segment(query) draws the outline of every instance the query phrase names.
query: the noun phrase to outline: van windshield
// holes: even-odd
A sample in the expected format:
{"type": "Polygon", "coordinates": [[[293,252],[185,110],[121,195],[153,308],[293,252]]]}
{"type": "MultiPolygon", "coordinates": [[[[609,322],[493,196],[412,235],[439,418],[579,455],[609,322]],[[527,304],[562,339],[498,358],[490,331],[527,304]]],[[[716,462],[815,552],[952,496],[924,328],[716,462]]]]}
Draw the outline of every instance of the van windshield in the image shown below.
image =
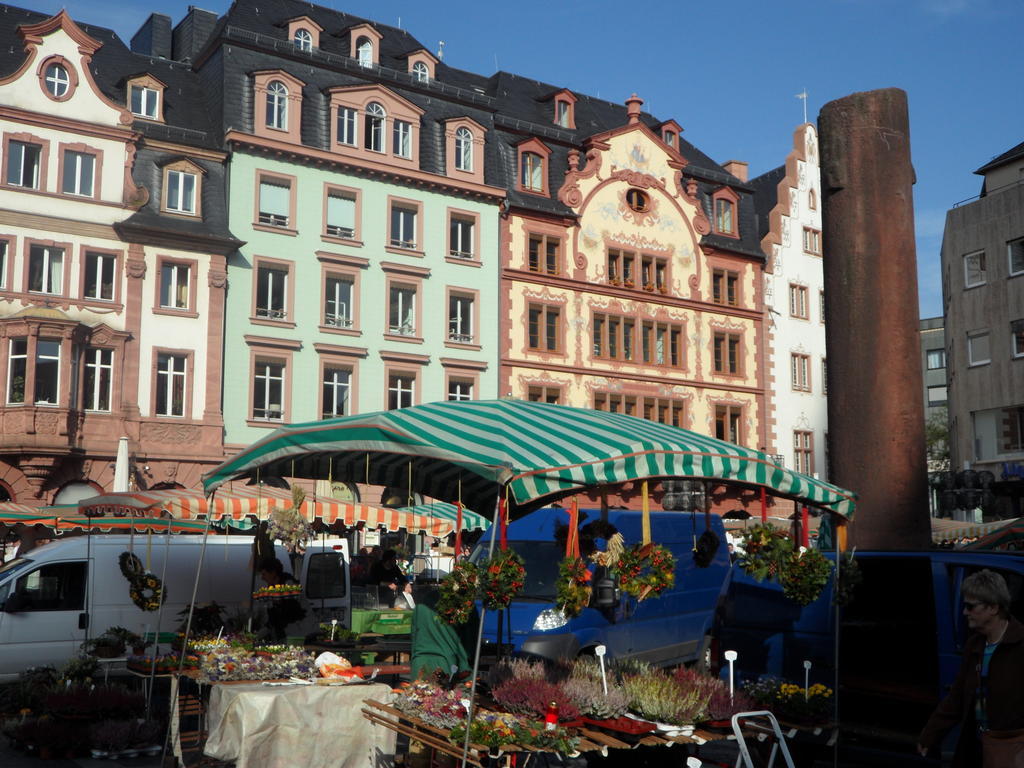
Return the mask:
{"type": "MultiPolygon", "coordinates": [[[[556,593],[556,582],[558,574],[558,566],[564,555],[564,547],[560,547],[556,542],[509,540],[507,545],[523,558],[526,571],[526,578],[521,597],[546,600],[554,600],[556,593]]],[[[480,543],[472,554],[471,561],[477,563],[487,559],[487,547],[485,543],[480,543]]]]}

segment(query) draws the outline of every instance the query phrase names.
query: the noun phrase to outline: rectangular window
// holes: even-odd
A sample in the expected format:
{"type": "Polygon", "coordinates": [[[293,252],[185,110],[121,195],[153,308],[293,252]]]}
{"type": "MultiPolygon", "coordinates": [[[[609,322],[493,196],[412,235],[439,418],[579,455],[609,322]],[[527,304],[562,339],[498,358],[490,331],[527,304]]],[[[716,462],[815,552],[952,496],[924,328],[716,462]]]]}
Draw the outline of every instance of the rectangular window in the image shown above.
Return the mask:
{"type": "Polygon", "coordinates": [[[714,366],[714,372],[734,375],[740,374],[740,336],[734,333],[716,332],[714,336],[713,348],[714,366]]]}
{"type": "Polygon", "coordinates": [[[112,371],[113,351],[108,349],[90,348],[85,352],[84,373],[84,409],[91,411],[110,411],[112,379],[112,371]]]}
{"type": "Polygon", "coordinates": [[[969,366],[981,365],[989,363],[991,359],[990,351],[989,336],[989,332],[982,332],[980,333],[968,334],[967,340],[968,352],[968,360],[969,366]]]}
{"type": "Polygon", "coordinates": [[[288,269],[265,266],[259,266],[257,272],[256,309],[255,316],[259,318],[282,320],[287,319],[288,269]]]}
{"type": "Polygon", "coordinates": [[[560,348],[560,308],[554,306],[537,304],[530,304],[528,311],[528,325],[529,349],[548,352],[558,352],[560,348]]]}
{"type": "Polygon", "coordinates": [[[327,419],[343,416],[351,412],[348,406],[351,388],[351,370],[343,367],[325,367],[323,372],[322,391],[322,409],[321,418],[327,419]]]}
{"type": "Polygon", "coordinates": [[[560,271],[560,239],[549,235],[531,235],[529,239],[528,262],[530,271],[554,275],[558,275],[560,271]]]}
{"type": "Polygon", "coordinates": [[[817,255],[821,253],[821,232],[810,228],[804,228],[803,233],[803,248],[805,252],[817,255]]]}
{"type": "Polygon", "coordinates": [[[8,147],[6,182],[8,185],[31,189],[39,188],[41,160],[41,149],[39,145],[18,141],[10,141],[8,147]]]}
{"type": "Polygon", "coordinates": [[[356,227],[356,200],[353,194],[337,191],[333,191],[328,194],[327,199],[326,223],[325,230],[328,235],[346,239],[354,239],[356,227]]]}
{"type": "Polygon", "coordinates": [[[808,292],[805,286],[790,284],[789,288],[790,310],[791,316],[802,319],[809,319],[808,306],[808,292]]]}
{"type": "Polygon", "coordinates": [[[169,262],[165,262],[161,264],[160,303],[161,308],[178,309],[188,309],[190,296],[190,269],[188,265],[169,262]]]}
{"type": "Polygon", "coordinates": [[[326,279],[325,292],[324,325],[339,328],[351,328],[353,324],[352,305],[354,282],[351,278],[338,276],[331,276],[326,279]]]}
{"type": "Polygon", "coordinates": [[[734,206],[731,201],[719,198],[715,200],[716,222],[716,231],[729,234],[734,232],[733,216],[734,206]]]}
{"type": "Polygon", "coordinates": [[[1001,436],[998,443],[1000,453],[1007,453],[1024,451],[1024,407],[1017,407],[1005,408],[995,412],[996,418],[996,428],[1001,436]]]}
{"type": "Polygon", "coordinates": [[[284,366],[282,362],[273,360],[257,359],[255,363],[253,383],[253,406],[252,419],[257,420],[278,421],[283,420],[284,366]]]}
{"type": "Polygon", "coordinates": [[[527,399],[532,402],[542,402],[554,404],[558,404],[561,399],[561,388],[549,386],[531,386],[528,388],[527,399]]]}
{"type": "Polygon", "coordinates": [[[940,386],[931,386],[927,387],[927,406],[934,407],[946,405],[948,399],[947,388],[944,384],[940,386]]]}
{"type": "Polygon", "coordinates": [[[963,256],[965,281],[965,288],[974,287],[986,283],[986,272],[985,255],[984,251],[980,251],[963,256]]]}
{"type": "Polygon", "coordinates": [[[177,170],[168,170],[167,175],[167,198],[165,202],[165,208],[170,211],[188,214],[195,214],[196,180],[195,174],[177,170]]]}
{"type": "Polygon", "coordinates": [[[0,240],[0,290],[6,290],[8,287],[7,283],[8,263],[8,241],[4,240],[0,240]]]}
{"type": "Polygon", "coordinates": [[[826,321],[825,304],[825,296],[824,291],[819,291],[819,313],[820,321],[823,325],[826,321]]]}
{"type": "Polygon", "coordinates": [[[287,182],[277,181],[261,180],[259,186],[259,209],[258,220],[260,224],[278,227],[288,227],[290,218],[290,207],[291,187],[287,182]]]}
{"type": "Polygon", "coordinates": [[[157,357],[155,415],[169,417],[183,417],[185,413],[185,403],[187,364],[187,357],[183,355],[176,355],[164,353],[159,353],[157,357]]]}
{"type": "Polygon", "coordinates": [[[159,99],[159,92],[154,89],[143,86],[135,85],[130,86],[130,109],[133,114],[151,119],[156,119],[158,115],[159,99]]]}
{"type": "Polygon", "coordinates": [[[946,366],[946,355],[945,350],[940,348],[941,349],[931,349],[926,351],[926,365],[928,370],[935,370],[944,369],[946,366]]]}
{"type": "Polygon", "coordinates": [[[389,292],[389,333],[404,336],[416,336],[416,314],[415,310],[416,290],[413,286],[397,285],[391,285],[389,292]]]}
{"type": "Polygon", "coordinates": [[[738,445],[741,441],[741,428],[742,408],[737,406],[730,406],[716,405],[715,410],[715,437],[738,445]]]}
{"type": "Polygon", "coordinates": [[[805,474],[813,474],[813,433],[809,431],[795,430],[793,434],[794,460],[794,469],[798,472],[805,474]]]}
{"type": "Polygon", "coordinates": [[[543,180],[544,168],[543,158],[538,154],[530,152],[523,152],[520,157],[521,171],[521,185],[523,189],[536,192],[543,192],[544,188],[543,180]]]}
{"type": "Polygon", "coordinates": [[[90,299],[112,301],[114,297],[114,282],[116,270],[116,257],[110,254],[91,252],[85,252],[85,278],[84,297],[90,299]]]}
{"type": "Polygon", "coordinates": [[[410,407],[414,404],[416,378],[414,374],[406,372],[393,372],[389,375],[388,386],[388,410],[392,410],[410,407]]]}
{"type": "Polygon", "coordinates": [[[417,245],[417,228],[416,224],[417,214],[416,209],[393,204],[391,210],[391,229],[390,244],[394,247],[409,249],[415,249],[417,245]]]}
{"type": "Polygon", "coordinates": [[[28,291],[50,294],[59,294],[63,292],[63,249],[38,245],[30,246],[28,281],[28,291]]]}
{"type": "Polygon", "coordinates": [[[712,294],[713,303],[732,306],[738,305],[738,290],[739,278],[737,273],[730,271],[717,269],[713,271],[712,294]]]}
{"type": "Polygon", "coordinates": [[[474,220],[463,216],[452,215],[450,219],[449,246],[449,255],[456,258],[472,259],[474,255],[474,220]]]}
{"type": "Polygon", "coordinates": [[[25,388],[27,371],[28,349],[27,339],[23,338],[10,339],[8,365],[7,404],[25,404],[25,388]]]}
{"type": "Polygon", "coordinates": [[[473,399],[473,380],[462,378],[452,377],[448,379],[447,396],[447,400],[452,401],[467,401],[473,399]]]}
{"type": "Polygon", "coordinates": [[[828,395],[827,361],[824,357],[821,362],[821,383],[822,394],[828,395]]]}
{"type": "Polygon", "coordinates": [[[1024,319],[1019,319],[1011,321],[1010,326],[1012,350],[1012,356],[1015,358],[1024,357],[1024,319]]]}
{"type": "Polygon", "coordinates": [[[793,389],[799,391],[811,391],[810,376],[810,356],[802,354],[791,354],[791,384],[793,389]]]}
{"type": "Polygon", "coordinates": [[[473,319],[474,303],[472,296],[452,293],[449,297],[448,341],[460,343],[474,343],[473,319]]]}
{"type": "Polygon", "coordinates": [[[339,143],[351,146],[357,146],[357,115],[356,110],[345,107],[339,107],[337,119],[337,140],[339,143]]]}
{"type": "Polygon", "coordinates": [[[36,345],[35,368],[35,397],[34,401],[36,404],[57,405],[59,401],[60,347],[60,341],[56,339],[38,339],[36,345]]]}
{"type": "Polygon", "coordinates": [[[1009,275],[1012,276],[1024,274],[1024,238],[1008,242],[1009,275]]]}
{"type": "Polygon", "coordinates": [[[395,120],[393,124],[393,152],[396,156],[404,158],[412,158],[412,125],[408,122],[399,120],[395,120]]]}
{"type": "Polygon", "coordinates": [[[63,169],[62,192],[68,194],[91,197],[94,192],[95,155],[69,150],[65,150],[63,154],[63,169]]]}

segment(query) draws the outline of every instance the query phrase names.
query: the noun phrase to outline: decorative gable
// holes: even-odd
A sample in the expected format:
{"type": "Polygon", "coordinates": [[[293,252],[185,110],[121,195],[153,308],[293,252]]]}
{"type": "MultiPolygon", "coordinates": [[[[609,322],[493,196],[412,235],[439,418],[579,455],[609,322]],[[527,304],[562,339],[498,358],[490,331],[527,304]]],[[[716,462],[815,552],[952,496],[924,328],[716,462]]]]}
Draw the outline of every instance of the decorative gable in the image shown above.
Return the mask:
{"type": "Polygon", "coordinates": [[[439,60],[425,49],[420,49],[407,55],[408,71],[416,82],[428,82],[436,77],[436,66],[439,60]]]}
{"type": "Polygon", "coordinates": [[[360,24],[349,29],[350,47],[350,55],[365,66],[378,66],[380,62],[380,44],[383,36],[371,24],[360,24]]]}
{"type": "Polygon", "coordinates": [[[323,28],[315,21],[307,16],[302,16],[288,20],[287,25],[288,39],[294,43],[297,48],[308,51],[320,46],[320,38],[323,28]]]}

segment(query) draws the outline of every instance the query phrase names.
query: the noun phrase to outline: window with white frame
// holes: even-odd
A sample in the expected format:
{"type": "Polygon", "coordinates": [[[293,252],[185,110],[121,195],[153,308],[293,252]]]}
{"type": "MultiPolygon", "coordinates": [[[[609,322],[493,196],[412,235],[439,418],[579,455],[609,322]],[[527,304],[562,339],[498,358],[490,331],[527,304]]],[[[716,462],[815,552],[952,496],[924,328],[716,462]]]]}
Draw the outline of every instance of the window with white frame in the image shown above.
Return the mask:
{"type": "Polygon", "coordinates": [[[1008,252],[1009,270],[1009,275],[1012,276],[1024,274],[1024,238],[1016,239],[1007,243],[1008,252]]]}
{"type": "Polygon", "coordinates": [[[827,359],[822,357],[821,364],[821,388],[822,394],[827,395],[828,393],[827,359]]]}
{"type": "Polygon", "coordinates": [[[393,154],[402,158],[412,158],[412,126],[409,122],[395,119],[393,123],[393,154]]]}
{"type": "Polygon", "coordinates": [[[809,315],[808,308],[808,291],[806,286],[790,284],[789,288],[790,302],[790,316],[803,319],[808,319],[809,315]]]}
{"type": "Polygon", "coordinates": [[[63,293],[63,260],[64,252],[62,248],[33,244],[30,248],[28,270],[28,291],[37,293],[58,294],[63,293]]]}
{"type": "Polygon", "coordinates": [[[940,348],[926,350],[926,368],[929,370],[937,370],[946,368],[946,354],[944,349],[940,348]]]}
{"type": "Polygon", "coordinates": [[[39,338],[36,343],[35,370],[35,397],[34,402],[38,405],[57,405],[59,401],[60,367],[61,359],[61,347],[59,339],[47,339],[39,338]]]}
{"type": "Polygon", "coordinates": [[[968,362],[969,366],[975,366],[989,363],[991,359],[989,332],[983,332],[969,333],[967,337],[968,357],[968,362]]]}
{"type": "Polygon", "coordinates": [[[389,333],[404,336],[414,336],[416,332],[416,315],[415,311],[416,291],[413,286],[394,284],[389,288],[389,333]]]}
{"type": "Polygon", "coordinates": [[[0,290],[6,290],[8,287],[7,283],[8,261],[8,241],[4,240],[0,240],[0,290]]]}
{"type": "Polygon", "coordinates": [[[288,228],[290,220],[291,196],[291,187],[287,181],[277,180],[261,179],[259,186],[259,205],[258,222],[263,225],[288,228]]]}
{"type": "Polygon", "coordinates": [[[393,204],[391,208],[391,231],[390,244],[395,247],[413,249],[417,248],[417,209],[399,204],[393,204]]]}
{"type": "Polygon", "coordinates": [[[524,189],[536,192],[543,192],[544,187],[543,180],[544,165],[542,155],[531,152],[523,152],[521,155],[521,185],[524,189]]]}
{"type": "Polygon", "coordinates": [[[196,174],[178,170],[167,170],[166,175],[167,196],[165,202],[165,208],[170,211],[187,214],[196,214],[196,174]]]}
{"type": "Polygon", "coordinates": [[[472,133],[467,127],[461,127],[456,131],[455,140],[455,167],[459,170],[469,172],[473,172],[473,138],[472,133]]]}
{"type": "Polygon", "coordinates": [[[284,371],[284,364],[280,361],[264,359],[257,359],[254,366],[253,389],[253,406],[252,419],[257,420],[279,421],[283,419],[284,371]]]}
{"type": "Polygon", "coordinates": [[[350,146],[357,146],[357,110],[348,107],[340,106],[337,111],[337,142],[343,144],[350,146]]]}
{"type": "Polygon", "coordinates": [[[38,189],[40,182],[41,156],[41,146],[27,142],[12,140],[8,145],[6,181],[8,185],[31,189],[38,189]]]}
{"type": "Polygon", "coordinates": [[[414,404],[416,376],[409,372],[393,372],[389,374],[388,389],[388,410],[393,410],[410,407],[414,404]]]}
{"type": "Polygon", "coordinates": [[[352,313],[354,285],[352,278],[345,276],[327,276],[325,286],[324,325],[337,328],[351,328],[353,324],[352,313]]]}
{"type": "Polygon", "coordinates": [[[260,265],[257,270],[256,303],[255,314],[257,318],[280,320],[287,320],[288,269],[277,266],[260,265]]]}
{"type": "Polygon", "coordinates": [[[325,366],[323,370],[321,418],[325,419],[345,416],[350,412],[349,401],[351,386],[351,369],[345,367],[331,366],[325,366]]]}
{"type": "Polygon", "coordinates": [[[448,321],[448,341],[460,343],[474,343],[473,317],[474,305],[474,300],[471,295],[452,293],[449,296],[448,321]]]}
{"type": "Polygon", "coordinates": [[[28,363],[28,343],[26,338],[12,338],[9,343],[7,394],[6,400],[8,404],[25,404],[25,391],[28,363]]]}
{"type": "Polygon", "coordinates": [[[84,297],[89,299],[110,301],[114,299],[115,292],[116,256],[112,254],[87,251],[85,255],[85,274],[84,297]]]}
{"type": "Polygon", "coordinates": [[[153,88],[142,85],[131,85],[129,91],[130,110],[134,115],[150,119],[156,119],[159,114],[159,104],[160,92],[153,88]]]}
{"type": "Polygon", "coordinates": [[[412,68],[412,75],[415,80],[420,83],[427,83],[430,79],[429,69],[424,62],[415,62],[412,68]]]}
{"type": "Polygon", "coordinates": [[[287,130],[288,88],[284,83],[278,80],[273,80],[267,85],[265,111],[265,125],[270,128],[281,130],[287,130]]]}
{"type": "Polygon", "coordinates": [[[154,415],[168,417],[183,417],[185,413],[185,404],[187,376],[187,356],[167,353],[159,353],[157,357],[156,382],[156,389],[154,409],[154,415]]]}
{"type": "Polygon", "coordinates": [[[793,389],[799,391],[811,391],[810,376],[810,355],[793,353],[791,356],[791,384],[793,389]]]}
{"type": "Polygon", "coordinates": [[[817,255],[821,253],[821,233],[817,230],[809,228],[804,228],[803,233],[803,248],[805,252],[817,255]]]}
{"type": "Polygon", "coordinates": [[[563,128],[570,128],[571,122],[571,105],[568,101],[562,100],[558,100],[556,103],[556,121],[557,125],[563,128]]]}
{"type": "Polygon", "coordinates": [[[98,348],[89,348],[85,351],[84,360],[84,379],[83,383],[84,409],[88,411],[110,412],[111,406],[111,400],[113,365],[113,350],[98,348]]]}
{"type": "Polygon", "coordinates": [[[474,255],[474,219],[453,214],[450,220],[450,232],[449,255],[456,258],[472,259],[474,255]]]}
{"type": "Polygon", "coordinates": [[[63,168],[62,193],[90,197],[94,195],[95,155],[71,150],[65,150],[63,154],[63,168]]]}
{"type": "Polygon", "coordinates": [[[311,52],[313,47],[313,41],[312,34],[306,29],[300,28],[295,31],[293,41],[297,49],[306,52],[311,52]]]}
{"type": "Polygon", "coordinates": [[[963,257],[965,282],[965,288],[968,288],[984,284],[986,281],[986,274],[985,251],[979,251],[968,254],[963,257]]]}
{"type": "Polygon", "coordinates": [[[809,431],[799,430],[793,431],[794,469],[798,472],[809,474],[813,473],[813,433],[809,431]]]}
{"type": "Polygon", "coordinates": [[[328,193],[325,231],[329,235],[345,239],[355,239],[356,214],[356,199],[354,194],[335,190],[328,193]]]}
{"type": "Polygon", "coordinates": [[[384,136],[386,112],[383,106],[376,102],[372,102],[367,105],[365,112],[364,133],[364,145],[366,149],[380,153],[384,153],[384,136]]]}
{"type": "Polygon", "coordinates": [[[190,267],[186,264],[171,262],[165,262],[161,264],[160,285],[160,304],[161,308],[185,310],[189,308],[190,296],[190,267]]]}
{"type": "Polygon", "coordinates": [[[447,400],[452,401],[468,401],[473,399],[473,395],[474,383],[472,379],[456,377],[450,377],[448,381],[447,394],[447,400]]]}
{"type": "Polygon", "coordinates": [[[667,130],[663,132],[663,142],[669,147],[675,149],[677,136],[675,132],[667,130]]]}
{"type": "Polygon", "coordinates": [[[373,63],[373,43],[368,37],[361,37],[357,40],[356,47],[356,58],[360,66],[370,68],[373,63]]]}
{"type": "Polygon", "coordinates": [[[1024,319],[1017,319],[1010,322],[1012,357],[1017,358],[1024,357],[1024,319]]]}
{"type": "Polygon", "coordinates": [[[715,203],[715,224],[716,231],[727,234],[731,234],[735,232],[734,217],[734,203],[730,200],[722,198],[716,198],[715,203]]]}
{"type": "Polygon", "coordinates": [[[56,98],[61,98],[65,96],[70,88],[71,80],[67,69],[62,65],[58,63],[52,63],[47,66],[45,73],[45,84],[47,92],[52,96],[56,98]]]}

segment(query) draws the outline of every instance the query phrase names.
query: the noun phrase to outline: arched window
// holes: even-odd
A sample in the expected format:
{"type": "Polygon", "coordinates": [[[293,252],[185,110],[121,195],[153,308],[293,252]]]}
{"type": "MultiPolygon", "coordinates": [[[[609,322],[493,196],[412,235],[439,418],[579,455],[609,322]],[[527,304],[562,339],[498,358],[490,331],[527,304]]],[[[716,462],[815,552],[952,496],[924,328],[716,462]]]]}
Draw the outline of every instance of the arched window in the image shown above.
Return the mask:
{"type": "Polygon", "coordinates": [[[810,210],[817,210],[817,197],[816,192],[813,188],[808,191],[808,205],[810,210]]]}
{"type": "Polygon", "coordinates": [[[371,67],[373,63],[373,43],[368,37],[361,37],[357,40],[356,49],[356,57],[359,64],[364,67],[371,67]]]}
{"type": "Polygon", "coordinates": [[[383,107],[378,102],[372,102],[367,105],[365,112],[365,126],[364,135],[366,148],[376,152],[384,152],[384,132],[386,113],[383,107]]]}
{"type": "Polygon", "coordinates": [[[303,28],[299,28],[295,33],[293,42],[300,51],[311,52],[313,47],[312,40],[312,36],[310,32],[303,28]]]}
{"type": "Polygon", "coordinates": [[[455,142],[455,167],[459,170],[469,172],[473,172],[473,138],[472,133],[467,127],[461,127],[456,131],[455,142]]]}
{"type": "Polygon", "coordinates": [[[412,72],[413,76],[416,81],[422,83],[427,83],[430,79],[429,70],[426,64],[422,62],[417,62],[413,65],[412,72]]]}
{"type": "Polygon", "coordinates": [[[274,80],[267,85],[265,124],[271,128],[287,130],[287,107],[288,89],[282,81],[274,80]]]}
{"type": "Polygon", "coordinates": [[[52,96],[56,98],[60,98],[66,95],[70,86],[70,77],[67,70],[63,65],[57,63],[53,63],[47,66],[45,74],[45,81],[47,92],[52,96]]]}
{"type": "Polygon", "coordinates": [[[543,179],[543,158],[539,154],[531,152],[524,152],[521,156],[521,184],[524,189],[539,192],[543,192],[544,188],[543,179]]]}

